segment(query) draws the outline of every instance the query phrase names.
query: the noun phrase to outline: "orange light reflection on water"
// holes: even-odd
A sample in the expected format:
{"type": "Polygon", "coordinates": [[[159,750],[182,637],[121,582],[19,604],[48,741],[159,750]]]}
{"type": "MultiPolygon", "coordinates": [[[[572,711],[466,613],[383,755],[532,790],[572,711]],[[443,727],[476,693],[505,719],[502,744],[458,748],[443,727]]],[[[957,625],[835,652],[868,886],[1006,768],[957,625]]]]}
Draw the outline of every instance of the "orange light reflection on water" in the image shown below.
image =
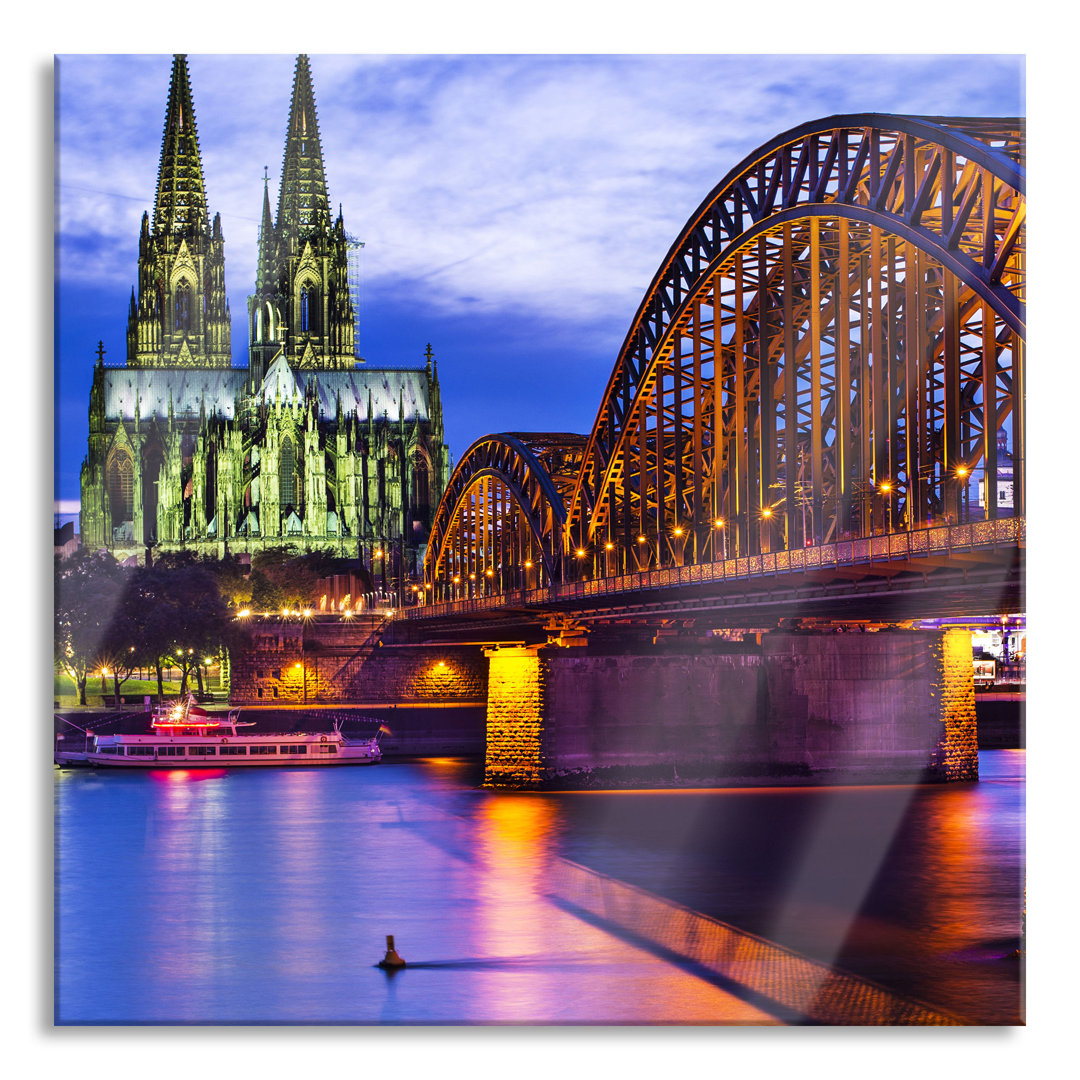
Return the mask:
{"type": "Polygon", "coordinates": [[[1020,933],[1019,911],[1010,911],[989,894],[987,867],[1002,859],[1003,852],[994,847],[990,837],[1015,834],[1017,844],[1023,845],[1022,821],[1012,830],[993,828],[989,801],[969,798],[960,790],[946,790],[938,800],[934,814],[926,817],[926,845],[923,863],[927,889],[933,901],[926,909],[926,928],[936,939],[934,946],[951,952],[977,945],[974,928],[979,926],[984,935],[988,928],[1004,940],[1020,933]]]}
{"type": "MultiPolygon", "coordinates": [[[[774,1018],[714,985],[628,942],[616,923],[604,930],[555,902],[573,892],[564,885],[582,872],[557,854],[563,814],[557,801],[534,793],[489,796],[478,819],[478,853],[482,864],[477,921],[481,954],[508,960],[505,968],[478,976],[479,992],[473,1003],[476,1018],[495,1023],[571,1022],[708,1024],[712,1023],[773,1024],[774,1018]]],[[[670,919],[669,907],[643,899],[648,919],[670,919]]]]}

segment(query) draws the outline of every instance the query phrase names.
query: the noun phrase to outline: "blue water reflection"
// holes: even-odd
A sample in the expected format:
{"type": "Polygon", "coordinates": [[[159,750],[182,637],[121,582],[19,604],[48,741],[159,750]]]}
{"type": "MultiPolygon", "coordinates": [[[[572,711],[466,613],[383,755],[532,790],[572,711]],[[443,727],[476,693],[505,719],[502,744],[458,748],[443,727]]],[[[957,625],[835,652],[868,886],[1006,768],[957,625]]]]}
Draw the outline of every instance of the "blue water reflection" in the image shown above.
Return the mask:
{"type": "Polygon", "coordinates": [[[775,789],[648,793],[502,794],[481,790],[475,766],[447,760],[363,768],[121,773],[66,771],[56,773],[56,1018],[59,1023],[772,1023],[776,1012],[552,901],[565,858],[973,1018],[1013,1023],[1019,1007],[1018,974],[1005,958],[1016,939],[1022,901],[1024,754],[983,754],[983,783],[927,788],[775,789]],[[391,932],[410,967],[391,977],[376,967],[391,932]]]}

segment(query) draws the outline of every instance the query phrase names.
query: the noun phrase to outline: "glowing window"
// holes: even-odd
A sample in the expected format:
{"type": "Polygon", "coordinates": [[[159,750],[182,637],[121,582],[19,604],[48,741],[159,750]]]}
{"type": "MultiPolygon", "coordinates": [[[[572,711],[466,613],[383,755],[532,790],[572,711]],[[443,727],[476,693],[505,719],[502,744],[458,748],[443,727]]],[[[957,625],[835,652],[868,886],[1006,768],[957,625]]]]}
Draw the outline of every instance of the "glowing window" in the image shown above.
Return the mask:
{"type": "Polygon", "coordinates": [[[130,455],[122,450],[113,455],[109,462],[107,473],[107,486],[113,525],[133,520],[133,464],[130,455]]]}
{"type": "Polygon", "coordinates": [[[279,470],[279,502],[282,509],[296,505],[297,497],[297,476],[295,450],[291,439],[287,437],[282,440],[279,470]]]}
{"type": "Polygon", "coordinates": [[[191,288],[185,280],[177,290],[174,299],[174,329],[183,332],[191,330],[191,288]]]}

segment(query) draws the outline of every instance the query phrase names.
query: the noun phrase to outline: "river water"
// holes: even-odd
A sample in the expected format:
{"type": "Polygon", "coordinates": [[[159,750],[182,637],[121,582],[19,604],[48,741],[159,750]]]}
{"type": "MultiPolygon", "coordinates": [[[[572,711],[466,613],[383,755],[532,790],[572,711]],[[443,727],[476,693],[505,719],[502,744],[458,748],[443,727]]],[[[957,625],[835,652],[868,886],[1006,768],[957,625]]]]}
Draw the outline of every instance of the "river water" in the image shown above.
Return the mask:
{"type": "Polygon", "coordinates": [[[799,986],[833,970],[846,989],[820,1023],[866,1022],[844,1004],[882,991],[892,1000],[917,1002],[966,1023],[1015,1024],[1022,1019],[1022,970],[1017,957],[1024,903],[1025,752],[982,751],[979,783],[935,786],[749,788],[618,792],[502,793],[483,790],[475,763],[438,759],[355,768],[55,773],[55,1021],[60,1024],[765,1024],[801,1021],[799,986]],[[743,966],[711,968],[702,944],[722,940],[743,966]],[[389,933],[408,966],[393,976],[377,968],[389,933]]]}

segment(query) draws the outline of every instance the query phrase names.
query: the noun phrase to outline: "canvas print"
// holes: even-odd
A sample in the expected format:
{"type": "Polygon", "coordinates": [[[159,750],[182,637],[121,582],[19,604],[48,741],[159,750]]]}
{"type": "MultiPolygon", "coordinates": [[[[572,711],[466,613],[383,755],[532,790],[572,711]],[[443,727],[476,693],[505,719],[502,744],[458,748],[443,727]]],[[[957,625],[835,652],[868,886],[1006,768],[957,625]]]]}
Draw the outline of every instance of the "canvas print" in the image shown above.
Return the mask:
{"type": "Polygon", "coordinates": [[[1025,493],[1026,189],[1024,57],[1011,55],[86,56],[56,57],[55,896],[55,1025],[476,1025],[1005,1026],[1025,1023],[1025,493]],[[115,944],[102,964],[103,912],[115,944]]]}

